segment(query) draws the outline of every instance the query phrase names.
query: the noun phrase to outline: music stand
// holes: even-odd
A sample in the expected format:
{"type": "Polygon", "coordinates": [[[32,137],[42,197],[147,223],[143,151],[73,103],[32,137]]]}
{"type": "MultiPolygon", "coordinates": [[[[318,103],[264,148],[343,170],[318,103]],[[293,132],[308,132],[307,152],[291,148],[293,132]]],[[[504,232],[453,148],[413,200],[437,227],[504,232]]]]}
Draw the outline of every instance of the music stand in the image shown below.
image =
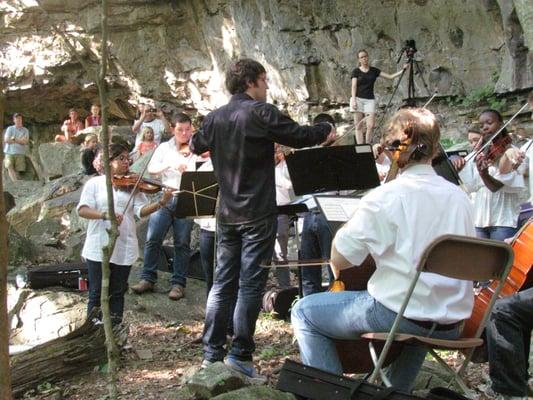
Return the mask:
{"type": "Polygon", "coordinates": [[[192,218],[211,216],[215,215],[218,192],[218,184],[215,176],[212,171],[192,172],[186,171],[182,174],[180,188],[177,197],[177,204],[173,215],[177,218],[194,217],[192,218]]]}
{"type": "Polygon", "coordinates": [[[366,144],[364,145],[355,145],[320,147],[296,151],[286,157],[287,165],[295,194],[300,195],[331,191],[365,189],[377,187],[380,183],[371,146],[366,144]]]}

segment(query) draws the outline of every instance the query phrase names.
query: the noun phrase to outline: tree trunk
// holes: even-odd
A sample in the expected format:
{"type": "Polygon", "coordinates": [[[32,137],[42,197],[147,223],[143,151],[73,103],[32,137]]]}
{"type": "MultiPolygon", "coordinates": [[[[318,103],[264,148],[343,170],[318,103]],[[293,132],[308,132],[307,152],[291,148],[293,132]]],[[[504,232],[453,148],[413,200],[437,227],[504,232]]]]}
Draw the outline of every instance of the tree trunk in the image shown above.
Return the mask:
{"type": "MultiPolygon", "coordinates": [[[[3,162],[4,158],[3,147],[3,134],[0,134],[0,164],[2,171],[0,174],[0,191],[2,194],[0,197],[0,371],[9,371],[9,332],[10,328],[8,323],[7,306],[7,278],[8,256],[8,245],[7,241],[8,233],[8,224],[6,218],[5,202],[3,192],[3,162]]],[[[11,399],[11,389],[10,374],[6,373],[0,373],[0,400],[7,400],[11,399]]],[[[4,125],[3,117],[5,109],[4,87],[0,84],[0,128],[4,125]]]]}
{"type": "Polygon", "coordinates": [[[108,33],[107,21],[108,7],[107,0],[102,0],[101,24],[102,36],[100,68],[96,82],[98,87],[102,116],[103,161],[106,180],[107,198],[109,214],[110,214],[112,225],[108,232],[109,238],[108,245],[103,248],[102,276],[101,304],[107,350],[109,382],[108,387],[110,399],[118,399],[117,378],[117,374],[119,358],[119,351],[113,335],[109,304],[110,259],[118,236],[118,226],[114,208],[113,190],[111,178],[109,152],[109,146],[110,141],[108,129],[108,107],[106,79],[108,58],[108,45],[107,41],[108,33]]]}
{"type": "MultiPolygon", "coordinates": [[[[94,367],[103,363],[106,359],[105,335],[101,324],[96,326],[89,318],[81,327],[67,335],[39,345],[31,349],[12,356],[11,362],[11,375],[13,396],[21,396],[25,392],[35,388],[43,382],[56,382],[68,377],[87,371],[91,371],[94,367]]],[[[125,342],[127,335],[127,329],[115,333],[121,342],[125,342]]],[[[10,374],[1,374],[9,377],[10,374]]]]}

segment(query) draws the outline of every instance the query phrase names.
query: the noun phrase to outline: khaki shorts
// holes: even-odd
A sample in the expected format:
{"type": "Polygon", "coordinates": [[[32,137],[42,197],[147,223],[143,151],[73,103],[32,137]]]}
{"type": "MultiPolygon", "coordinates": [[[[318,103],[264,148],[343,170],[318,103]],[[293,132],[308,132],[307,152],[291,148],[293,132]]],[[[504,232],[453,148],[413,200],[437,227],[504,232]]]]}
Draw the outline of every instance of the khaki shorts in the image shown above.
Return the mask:
{"type": "Polygon", "coordinates": [[[15,167],[13,168],[18,172],[24,172],[26,169],[26,164],[25,155],[21,154],[5,154],[4,164],[5,168],[15,167]]]}
{"type": "Polygon", "coordinates": [[[375,99],[367,99],[356,97],[356,100],[357,108],[356,112],[369,113],[375,113],[375,99]]]}

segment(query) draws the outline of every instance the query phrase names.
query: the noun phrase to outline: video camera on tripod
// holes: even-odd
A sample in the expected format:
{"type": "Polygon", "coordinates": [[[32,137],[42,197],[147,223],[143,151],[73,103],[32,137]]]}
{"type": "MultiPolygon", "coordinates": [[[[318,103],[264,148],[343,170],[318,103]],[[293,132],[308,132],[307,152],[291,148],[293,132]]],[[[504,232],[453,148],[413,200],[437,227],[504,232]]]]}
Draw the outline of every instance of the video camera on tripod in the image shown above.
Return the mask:
{"type": "Polygon", "coordinates": [[[398,59],[396,63],[398,64],[400,61],[403,54],[405,53],[408,59],[408,61],[412,61],[417,51],[415,39],[409,39],[405,41],[405,43],[403,47],[400,51],[398,59]]]}

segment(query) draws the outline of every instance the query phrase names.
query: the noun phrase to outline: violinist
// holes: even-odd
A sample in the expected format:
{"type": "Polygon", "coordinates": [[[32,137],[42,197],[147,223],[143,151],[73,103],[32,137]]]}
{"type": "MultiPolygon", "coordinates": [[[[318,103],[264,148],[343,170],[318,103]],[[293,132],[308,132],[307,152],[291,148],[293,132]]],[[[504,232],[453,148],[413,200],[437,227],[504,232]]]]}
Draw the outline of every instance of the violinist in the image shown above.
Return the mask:
{"type": "MultiPolygon", "coordinates": [[[[121,322],[124,308],[124,294],[127,289],[127,282],[132,263],[138,259],[138,246],[134,216],[142,218],[156,211],[167,203],[171,196],[171,192],[165,189],[159,202],[149,204],[146,196],[140,192],[131,193],[121,188],[114,187],[113,193],[115,212],[119,225],[119,234],[110,261],[111,274],[110,279],[110,306],[112,322],[116,324],[121,322]]],[[[108,210],[105,175],[90,178],[84,185],[77,209],[79,216],[89,220],[82,256],[86,261],[88,267],[89,289],[88,316],[94,307],[100,307],[101,280],[102,276],[101,264],[103,256],[102,249],[108,243],[108,235],[107,230],[110,226],[108,210]]],[[[109,148],[111,173],[115,176],[127,175],[129,167],[128,149],[119,144],[111,144],[109,148]]]]}
{"type": "MultiPolygon", "coordinates": [[[[178,300],[184,297],[185,293],[186,279],[189,267],[190,253],[190,237],[193,224],[193,219],[176,218],[174,214],[177,203],[176,195],[169,204],[150,216],[144,252],[144,264],[140,282],[132,286],[132,290],[138,294],[153,290],[157,277],[157,268],[162,248],[162,243],[169,229],[173,228],[174,246],[173,271],[171,279],[171,289],[167,296],[172,300],[178,300]]],[[[192,121],[188,115],[180,112],[176,118],[173,138],[157,147],[147,169],[150,174],[160,174],[163,185],[179,190],[182,173],[186,171],[195,171],[196,156],[191,153],[188,144],[192,134],[192,121]]]]}
{"type": "MultiPolygon", "coordinates": [[[[296,303],[292,311],[292,322],[304,364],[341,375],[342,369],[333,339],[353,339],[363,332],[388,332],[391,327],[407,291],[420,256],[429,243],[437,237],[446,234],[474,236],[473,212],[471,203],[464,191],[436,174],[431,165],[431,161],[438,151],[440,132],[436,117],[427,109],[402,109],[392,116],[387,128],[387,144],[398,141],[406,145],[398,178],[376,188],[364,197],[351,219],[337,233],[333,241],[331,262],[333,273],[338,279],[340,270],[361,264],[369,254],[376,261],[376,271],[370,279],[366,291],[327,292],[305,297],[296,303]]],[[[461,321],[469,317],[473,306],[472,283],[431,274],[422,274],[416,286],[399,328],[401,332],[447,339],[457,339],[461,330],[461,321]]],[[[424,347],[410,345],[406,347],[387,371],[393,387],[409,392],[427,352],[424,347]]]]}
{"type": "MultiPolygon", "coordinates": [[[[510,137],[505,129],[493,139],[486,153],[482,151],[473,161],[465,164],[453,159],[455,165],[459,167],[464,166],[459,174],[468,192],[475,193],[474,204],[476,233],[478,237],[500,240],[511,237],[516,233],[520,206],[521,193],[525,188],[522,168],[518,168],[524,158],[520,151],[510,144],[510,137]]],[[[490,109],[482,112],[479,119],[483,139],[477,145],[483,144],[500,129],[503,124],[503,119],[499,112],[490,109]]]]}

